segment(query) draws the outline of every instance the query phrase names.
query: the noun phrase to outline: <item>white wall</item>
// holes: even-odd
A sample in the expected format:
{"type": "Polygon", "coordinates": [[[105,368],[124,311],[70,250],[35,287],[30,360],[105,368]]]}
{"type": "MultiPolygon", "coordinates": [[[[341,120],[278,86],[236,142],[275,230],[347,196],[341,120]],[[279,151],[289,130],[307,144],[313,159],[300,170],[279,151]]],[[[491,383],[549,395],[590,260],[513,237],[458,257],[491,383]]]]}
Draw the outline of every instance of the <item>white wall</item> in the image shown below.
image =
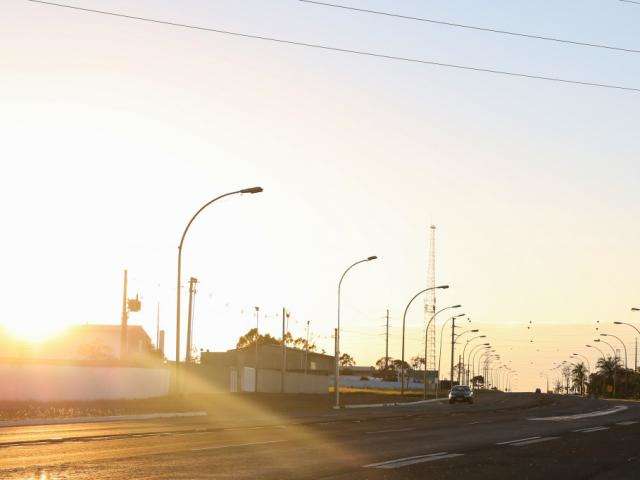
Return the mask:
{"type": "MultiPolygon", "coordinates": [[[[367,389],[389,389],[398,390],[401,388],[400,381],[384,381],[378,378],[368,377],[370,380],[361,380],[361,375],[341,375],[339,378],[339,383],[341,387],[347,387],[367,389]]],[[[405,389],[410,390],[423,390],[423,383],[410,382],[406,383],[405,389]]],[[[334,376],[331,376],[330,380],[332,385],[334,376]]]]}
{"type": "Polygon", "coordinates": [[[98,367],[40,364],[12,364],[0,364],[0,400],[36,400],[41,401],[74,400],[121,399],[150,398],[169,394],[170,378],[169,369],[163,368],[111,367],[98,367]]]}

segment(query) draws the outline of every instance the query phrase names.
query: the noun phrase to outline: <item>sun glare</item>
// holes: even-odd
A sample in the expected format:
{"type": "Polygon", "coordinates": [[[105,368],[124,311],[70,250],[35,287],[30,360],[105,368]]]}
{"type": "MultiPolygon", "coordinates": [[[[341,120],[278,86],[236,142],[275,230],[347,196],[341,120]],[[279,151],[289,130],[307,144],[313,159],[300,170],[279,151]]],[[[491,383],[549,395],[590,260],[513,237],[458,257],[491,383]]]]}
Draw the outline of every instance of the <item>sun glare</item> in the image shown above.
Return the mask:
{"type": "Polygon", "coordinates": [[[56,336],[62,331],[62,327],[43,323],[21,322],[23,323],[10,324],[5,326],[10,337],[16,341],[32,343],[40,343],[48,340],[56,336]]]}

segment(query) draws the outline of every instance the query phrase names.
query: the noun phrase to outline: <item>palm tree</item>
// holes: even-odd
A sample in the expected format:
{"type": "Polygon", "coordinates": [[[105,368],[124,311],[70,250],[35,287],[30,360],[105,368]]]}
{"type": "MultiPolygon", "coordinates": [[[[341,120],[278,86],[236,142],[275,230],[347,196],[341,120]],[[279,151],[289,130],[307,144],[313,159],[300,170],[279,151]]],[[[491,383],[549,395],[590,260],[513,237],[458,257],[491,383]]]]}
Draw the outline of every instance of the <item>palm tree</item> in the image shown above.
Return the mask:
{"type": "Polygon", "coordinates": [[[587,377],[587,369],[584,363],[580,362],[575,365],[571,372],[572,380],[573,387],[582,395],[584,394],[584,388],[587,377]]]}
{"type": "Polygon", "coordinates": [[[596,366],[598,373],[604,377],[613,387],[613,393],[615,397],[616,385],[616,377],[617,373],[622,369],[621,365],[620,360],[617,356],[615,357],[607,356],[609,357],[598,359],[596,366]]]}

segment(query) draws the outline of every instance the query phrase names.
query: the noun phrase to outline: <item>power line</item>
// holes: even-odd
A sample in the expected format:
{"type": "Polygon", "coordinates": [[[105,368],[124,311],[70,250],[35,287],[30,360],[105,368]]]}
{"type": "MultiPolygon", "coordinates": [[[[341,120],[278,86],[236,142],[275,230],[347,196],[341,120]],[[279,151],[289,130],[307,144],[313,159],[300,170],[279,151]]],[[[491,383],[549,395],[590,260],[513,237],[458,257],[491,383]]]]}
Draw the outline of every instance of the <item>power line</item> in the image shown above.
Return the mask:
{"type": "MultiPolygon", "coordinates": [[[[630,53],[640,53],[640,50],[595,43],[584,42],[532,34],[523,33],[497,29],[488,27],[482,27],[420,17],[411,16],[381,11],[359,8],[337,4],[329,3],[313,0],[299,0],[300,2],[350,11],[364,13],[380,15],[389,17],[435,24],[457,28],[461,28],[492,33],[554,42],[586,47],[605,49],[630,53]]],[[[620,0],[639,4],[640,2],[634,2],[630,0],[620,0]]]]}
{"type": "Polygon", "coordinates": [[[348,49],[324,45],[250,34],[180,23],[130,15],[116,12],[98,10],[40,0],[24,0],[29,2],[71,9],[75,10],[152,23],[216,33],[277,43],[313,48],[317,49],[385,59],[461,70],[495,74],[513,77],[542,80],[560,83],[620,90],[640,93],[640,88],[568,79],[532,74],[521,73],[487,68],[445,63],[414,58],[389,55],[365,51],[348,49]]]}
{"type": "Polygon", "coordinates": [[[626,0],[619,0],[619,1],[627,3],[635,4],[640,5],[640,1],[626,0]]]}

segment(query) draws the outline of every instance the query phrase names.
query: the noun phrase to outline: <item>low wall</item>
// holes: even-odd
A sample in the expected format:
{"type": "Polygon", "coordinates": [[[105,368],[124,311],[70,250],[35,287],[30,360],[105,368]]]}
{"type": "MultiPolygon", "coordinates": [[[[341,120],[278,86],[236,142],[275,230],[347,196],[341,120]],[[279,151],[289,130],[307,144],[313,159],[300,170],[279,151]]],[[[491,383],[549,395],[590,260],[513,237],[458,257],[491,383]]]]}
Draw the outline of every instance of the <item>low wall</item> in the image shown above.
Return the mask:
{"type": "MultiPolygon", "coordinates": [[[[339,378],[339,383],[341,387],[346,387],[366,389],[380,389],[399,390],[401,387],[400,381],[385,381],[372,377],[368,380],[361,380],[361,376],[341,375],[339,378]]],[[[424,388],[423,383],[412,382],[405,383],[405,389],[410,390],[418,390],[422,391],[424,388]]],[[[430,388],[433,388],[432,384],[428,384],[430,388]]],[[[331,382],[333,382],[333,376],[331,376],[331,382]]]]}
{"type": "Polygon", "coordinates": [[[168,395],[170,382],[170,371],[166,368],[150,368],[107,366],[85,366],[25,363],[0,364],[0,401],[18,401],[27,400],[44,401],[77,400],[128,399],[147,398],[168,395]]]}
{"type": "MultiPolygon", "coordinates": [[[[288,372],[285,374],[284,393],[303,393],[328,394],[329,381],[327,375],[323,375],[307,374],[295,372],[288,372]]],[[[281,393],[282,372],[277,370],[259,369],[258,374],[258,391],[262,393],[281,393]]]]}

